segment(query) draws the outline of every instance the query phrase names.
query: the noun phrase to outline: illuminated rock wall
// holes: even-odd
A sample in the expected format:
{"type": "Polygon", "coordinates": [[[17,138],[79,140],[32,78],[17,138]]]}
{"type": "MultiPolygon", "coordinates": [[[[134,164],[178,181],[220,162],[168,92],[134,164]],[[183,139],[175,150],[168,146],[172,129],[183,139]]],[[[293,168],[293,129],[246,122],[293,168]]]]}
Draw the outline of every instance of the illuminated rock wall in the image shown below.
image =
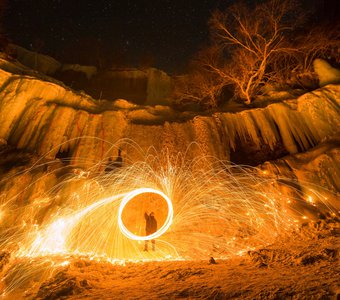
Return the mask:
{"type": "Polygon", "coordinates": [[[22,47],[10,43],[9,47],[9,51],[15,54],[18,60],[24,65],[28,67],[38,71],[44,74],[50,75],[55,73],[62,65],[62,64],[53,58],[49,56],[41,54],[37,52],[30,51],[22,47]]]}
{"type": "Polygon", "coordinates": [[[340,99],[339,94],[340,90],[340,86],[332,85],[323,88],[303,95],[296,100],[286,101],[282,103],[272,104],[263,109],[254,109],[245,111],[235,114],[226,113],[221,115],[221,121],[223,122],[231,147],[235,147],[235,141],[237,136],[245,142],[248,137],[259,147],[261,143],[269,145],[271,149],[281,140],[286,150],[291,154],[306,150],[315,145],[325,137],[334,135],[340,132],[339,125],[340,127],[339,107],[340,99]]]}
{"type": "Polygon", "coordinates": [[[168,104],[170,94],[172,90],[172,81],[171,77],[162,71],[154,68],[150,68],[146,70],[132,69],[122,69],[100,72],[86,83],[82,83],[83,88],[88,94],[97,99],[105,99],[110,100],[121,99],[125,99],[133,102],[139,104],[153,105],[158,104],[164,105],[168,104]]]}
{"type": "Polygon", "coordinates": [[[172,78],[162,71],[154,68],[149,68],[147,71],[148,82],[147,85],[147,94],[146,105],[153,105],[160,104],[165,105],[169,104],[169,97],[172,91],[172,87],[173,83],[172,78]]]}
{"type": "Polygon", "coordinates": [[[288,196],[298,191],[305,195],[307,202],[303,201],[296,201],[296,197],[291,197],[290,206],[300,212],[311,211],[308,204],[312,204],[316,208],[320,209],[322,206],[322,202],[330,204],[339,211],[340,207],[339,195],[340,187],[340,137],[336,137],[322,143],[306,152],[287,156],[278,160],[267,162],[260,166],[264,174],[276,178],[276,184],[283,195],[288,196]]]}
{"type": "MultiPolygon", "coordinates": [[[[105,99],[109,100],[122,99],[126,99],[135,103],[150,105],[160,104],[165,105],[169,104],[169,97],[172,90],[173,80],[169,75],[162,71],[155,68],[150,68],[143,70],[132,68],[126,68],[104,71],[98,71],[96,67],[92,66],[85,66],[77,64],[63,64],[52,57],[28,50],[22,47],[10,43],[9,49],[15,56],[20,63],[33,71],[34,69],[42,74],[53,76],[74,89],[79,90],[84,90],[90,95],[96,99],[105,99]]],[[[4,68],[4,62],[0,62],[2,68],[4,68]]]]}
{"type": "MultiPolygon", "coordinates": [[[[267,145],[271,150],[280,142],[289,154],[309,149],[326,137],[340,133],[339,102],[340,86],[330,85],[302,96],[298,99],[270,105],[264,108],[252,109],[237,113],[217,113],[212,116],[202,116],[191,113],[179,113],[166,106],[143,107],[123,102],[96,101],[84,94],[75,92],[55,83],[23,75],[15,75],[8,71],[0,70],[0,139],[4,139],[9,144],[53,159],[61,152],[66,153],[81,164],[86,160],[95,162],[117,154],[117,149],[112,149],[112,145],[123,138],[134,140],[144,152],[153,146],[157,152],[166,149],[172,154],[184,153],[193,142],[200,146],[192,146],[187,154],[188,158],[203,154],[229,160],[231,151],[237,151],[237,141],[242,142],[251,141],[255,148],[267,145]]],[[[138,160],[141,156],[136,148],[126,146],[122,155],[138,160]]]]}

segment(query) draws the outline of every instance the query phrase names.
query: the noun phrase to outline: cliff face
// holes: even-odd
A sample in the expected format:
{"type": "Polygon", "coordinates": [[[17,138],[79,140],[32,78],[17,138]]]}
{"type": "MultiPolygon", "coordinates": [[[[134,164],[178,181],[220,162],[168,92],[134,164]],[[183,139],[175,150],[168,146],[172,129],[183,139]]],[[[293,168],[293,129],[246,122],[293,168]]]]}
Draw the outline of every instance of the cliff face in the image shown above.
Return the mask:
{"type": "Polygon", "coordinates": [[[24,66],[34,72],[34,71],[57,78],[67,85],[77,90],[85,90],[86,93],[97,99],[102,99],[113,100],[122,98],[140,104],[152,105],[161,103],[165,105],[169,104],[169,99],[172,89],[173,81],[171,77],[163,71],[153,68],[148,68],[144,70],[140,70],[135,68],[125,68],[113,70],[99,70],[93,66],[85,66],[77,64],[64,64],[49,56],[34,52],[13,44],[10,44],[8,49],[17,59],[22,64],[21,68],[24,66]]]}
{"type": "MultiPolygon", "coordinates": [[[[304,95],[297,99],[269,105],[264,108],[247,110],[237,113],[217,113],[211,116],[197,115],[193,113],[179,113],[166,106],[144,107],[130,104],[124,101],[109,102],[105,101],[96,101],[84,94],[75,92],[54,82],[49,82],[26,75],[13,74],[8,70],[0,70],[0,138],[15,147],[37,153],[52,159],[63,153],[76,161],[87,159],[87,161],[105,160],[109,156],[115,156],[111,149],[112,145],[123,139],[133,140],[145,152],[152,145],[158,153],[166,148],[171,154],[184,153],[192,143],[197,143],[200,147],[190,147],[188,155],[194,158],[197,154],[211,155],[224,160],[230,160],[232,154],[244,152],[244,156],[255,156],[260,152],[266,151],[272,153],[279,149],[277,157],[269,157],[273,160],[283,154],[293,154],[313,147],[326,137],[339,134],[340,129],[339,106],[340,86],[331,85],[304,95]]],[[[123,146],[123,156],[139,159],[134,147],[123,146]]],[[[257,163],[265,162],[268,157],[260,156],[257,163]]],[[[237,162],[248,163],[242,160],[237,162]]]]}
{"type": "Polygon", "coordinates": [[[13,44],[9,44],[8,49],[11,53],[14,53],[18,60],[24,65],[28,67],[38,71],[44,74],[51,75],[55,73],[62,65],[62,64],[53,58],[49,56],[41,54],[37,52],[30,51],[22,47],[13,44]]]}

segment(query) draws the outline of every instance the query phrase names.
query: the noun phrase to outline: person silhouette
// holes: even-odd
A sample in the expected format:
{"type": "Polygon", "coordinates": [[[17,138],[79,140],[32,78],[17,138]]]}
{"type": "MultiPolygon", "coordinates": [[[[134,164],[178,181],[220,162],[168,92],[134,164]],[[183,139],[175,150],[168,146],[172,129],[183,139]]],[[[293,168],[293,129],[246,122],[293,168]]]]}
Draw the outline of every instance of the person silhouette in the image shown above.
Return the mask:
{"type": "MultiPolygon", "coordinates": [[[[146,234],[147,236],[156,232],[157,230],[157,220],[155,219],[154,212],[151,212],[149,215],[145,212],[144,216],[146,221],[146,229],[145,227],[146,234]]],[[[148,251],[148,244],[149,240],[145,240],[145,244],[144,251],[148,251]]],[[[155,239],[153,239],[151,240],[152,246],[152,250],[155,251],[155,239]]]]}
{"type": "Polygon", "coordinates": [[[117,169],[118,168],[122,167],[123,163],[123,159],[121,155],[121,153],[122,151],[120,147],[118,150],[118,155],[114,161],[113,161],[111,156],[109,159],[107,165],[105,169],[105,173],[108,173],[113,171],[117,169]]]}

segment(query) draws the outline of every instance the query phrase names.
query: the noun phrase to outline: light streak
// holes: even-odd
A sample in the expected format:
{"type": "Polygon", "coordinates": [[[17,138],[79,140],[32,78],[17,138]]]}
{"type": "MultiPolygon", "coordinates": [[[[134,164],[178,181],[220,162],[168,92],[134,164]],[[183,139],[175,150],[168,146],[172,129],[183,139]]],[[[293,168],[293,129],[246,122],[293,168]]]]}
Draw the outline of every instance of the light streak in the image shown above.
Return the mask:
{"type": "Polygon", "coordinates": [[[120,229],[125,236],[131,239],[136,240],[145,240],[156,239],[162,235],[168,230],[171,225],[173,217],[173,208],[171,199],[166,195],[162,192],[158,190],[150,188],[141,188],[128,193],[122,200],[119,208],[118,215],[118,224],[120,229]],[[128,202],[138,195],[142,194],[144,193],[152,193],[160,195],[164,199],[166,200],[168,207],[168,214],[166,219],[164,223],[159,230],[154,233],[150,235],[144,236],[138,236],[130,232],[125,226],[122,220],[122,213],[124,208],[128,202]]]}
{"type": "Polygon", "coordinates": [[[88,206],[74,214],[72,214],[64,218],[59,218],[48,226],[44,231],[38,232],[37,237],[32,244],[29,250],[22,251],[23,256],[35,256],[43,254],[50,254],[63,253],[67,252],[66,244],[67,240],[73,229],[82,218],[87,214],[99,208],[104,205],[112,202],[126,195],[124,194],[120,194],[114,196],[108,197],[101,200],[88,206]]]}
{"type": "MultiPolygon", "coordinates": [[[[57,177],[50,173],[43,173],[19,192],[9,192],[1,197],[1,225],[4,230],[0,234],[0,246],[5,251],[11,252],[13,259],[5,277],[6,284],[6,292],[17,289],[29,276],[40,268],[45,275],[40,278],[48,278],[56,268],[65,267],[75,257],[123,264],[127,261],[139,262],[148,260],[189,259],[204,259],[208,257],[225,258],[246,253],[250,249],[255,249],[273,242],[279,235],[289,233],[310,218],[309,211],[323,208],[327,211],[334,211],[325,196],[307,188],[295,189],[296,183],[290,185],[289,179],[282,180],[256,168],[236,166],[205,156],[188,159],[183,153],[173,157],[165,153],[143,154],[141,160],[128,163],[111,173],[104,174],[106,159],[84,171],[70,165],[66,176],[59,176],[50,189],[31,198],[26,195],[37,187],[45,186],[57,177]],[[148,236],[142,236],[145,227],[143,202],[153,206],[161,228],[155,233],[148,236]],[[156,239],[156,251],[144,253],[142,240],[156,239]],[[126,207],[138,198],[132,220],[125,220],[123,212],[127,211],[126,207]],[[158,199],[150,201],[144,201],[144,194],[152,194],[158,199]]],[[[13,175],[8,180],[11,184],[26,178],[44,166],[37,164],[36,168],[13,175]]],[[[63,173],[65,166],[53,170],[55,174],[63,173]]]]}

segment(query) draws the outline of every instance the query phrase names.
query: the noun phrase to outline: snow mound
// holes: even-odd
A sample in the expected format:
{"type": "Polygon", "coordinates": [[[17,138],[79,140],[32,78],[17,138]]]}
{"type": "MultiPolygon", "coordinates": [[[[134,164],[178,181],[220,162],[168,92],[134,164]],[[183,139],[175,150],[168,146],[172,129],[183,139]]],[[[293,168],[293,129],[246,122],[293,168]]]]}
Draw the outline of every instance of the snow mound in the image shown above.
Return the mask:
{"type": "Polygon", "coordinates": [[[338,277],[339,271],[339,237],[334,228],[338,228],[339,220],[327,219],[305,225],[292,236],[278,238],[277,242],[267,248],[250,251],[247,256],[237,257],[227,260],[216,260],[216,264],[209,264],[209,256],[206,260],[198,261],[156,261],[140,263],[128,263],[121,265],[115,265],[78,258],[68,258],[69,263],[66,267],[60,268],[42,283],[33,278],[31,284],[18,295],[28,295],[35,299],[121,299],[170,299],[179,298],[204,299],[336,299],[340,294],[340,289],[338,277]]]}
{"type": "Polygon", "coordinates": [[[73,295],[77,295],[91,288],[88,282],[88,280],[84,279],[80,280],[75,276],[68,274],[67,271],[61,271],[52,279],[43,283],[38,292],[36,296],[39,299],[59,299],[62,297],[67,297],[73,295]]]}
{"type": "Polygon", "coordinates": [[[340,83],[340,70],[337,69],[332,67],[329,63],[322,59],[315,59],[313,63],[314,69],[317,74],[319,79],[319,83],[320,87],[327,86],[325,85],[331,84],[340,83]]]}
{"type": "Polygon", "coordinates": [[[296,232],[294,232],[291,236],[281,237],[282,241],[269,247],[248,252],[249,257],[254,264],[259,267],[273,267],[276,265],[291,265],[304,266],[317,264],[326,261],[333,263],[338,261],[340,255],[337,243],[337,237],[340,236],[340,218],[330,216],[326,217],[324,216],[315,222],[304,223],[296,232]],[[310,243],[311,239],[317,241],[316,243],[310,243]],[[290,244],[295,240],[295,245],[290,244]]]}
{"type": "Polygon", "coordinates": [[[127,109],[125,110],[131,109],[137,107],[137,105],[130,102],[126,100],[122,99],[118,99],[113,102],[114,107],[118,109],[127,109]]]}

